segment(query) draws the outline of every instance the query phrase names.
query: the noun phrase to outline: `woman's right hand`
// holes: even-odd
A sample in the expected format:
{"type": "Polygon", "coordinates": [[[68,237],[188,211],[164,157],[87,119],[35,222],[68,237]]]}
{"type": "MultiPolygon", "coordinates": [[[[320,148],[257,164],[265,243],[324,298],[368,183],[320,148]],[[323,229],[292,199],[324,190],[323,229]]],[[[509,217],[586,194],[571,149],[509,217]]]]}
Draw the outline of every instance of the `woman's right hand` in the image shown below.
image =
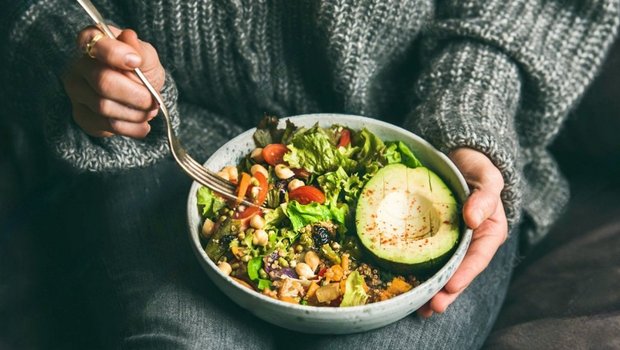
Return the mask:
{"type": "MultiPolygon", "coordinates": [[[[90,51],[94,59],[85,54],[72,65],[63,79],[63,84],[72,104],[73,119],[87,134],[97,137],[106,137],[114,135],[121,135],[137,138],[144,138],[150,130],[148,122],[158,114],[158,105],[145,87],[133,72],[133,68],[140,68],[157,91],[161,91],[165,78],[165,73],[154,47],[148,43],[139,40],[135,32],[131,30],[121,30],[111,27],[118,40],[105,37],[99,39],[90,51]]],[[[100,31],[94,27],[87,27],[80,32],[77,39],[82,53],[87,45],[100,31]]]]}

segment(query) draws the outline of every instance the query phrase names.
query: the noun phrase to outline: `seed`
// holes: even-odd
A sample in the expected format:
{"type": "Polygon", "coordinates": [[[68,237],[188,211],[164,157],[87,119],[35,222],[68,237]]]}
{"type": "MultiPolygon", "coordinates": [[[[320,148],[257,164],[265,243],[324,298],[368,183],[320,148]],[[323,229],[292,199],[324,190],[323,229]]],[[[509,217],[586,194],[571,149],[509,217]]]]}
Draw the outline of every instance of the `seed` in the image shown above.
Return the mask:
{"type": "Polygon", "coordinates": [[[304,259],[305,263],[313,270],[311,271],[316,271],[316,269],[320,263],[320,259],[318,255],[313,251],[309,251],[305,254],[304,259]]]}
{"type": "Polygon", "coordinates": [[[265,176],[265,178],[268,178],[268,173],[267,169],[263,166],[259,164],[255,164],[250,168],[250,172],[253,176],[258,172],[259,172],[265,176]]]}
{"type": "Polygon", "coordinates": [[[228,166],[223,169],[228,172],[229,177],[229,181],[233,182],[237,182],[238,180],[238,169],[234,166],[228,166]]]}
{"type": "Polygon", "coordinates": [[[218,264],[218,268],[226,275],[228,276],[232,272],[232,268],[230,264],[224,261],[223,261],[218,264]]]}
{"type": "Polygon", "coordinates": [[[202,234],[205,238],[209,238],[211,235],[213,231],[214,226],[214,222],[212,220],[208,219],[206,219],[202,227],[202,234]]]}
{"type": "Polygon", "coordinates": [[[268,235],[265,230],[259,229],[254,232],[253,240],[252,238],[252,243],[255,245],[261,246],[265,246],[268,242],[268,235]]]}
{"type": "Polygon", "coordinates": [[[289,182],[287,187],[289,191],[289,192],[294,190],[295,189],[305,185],[306,184],[302,181],[298,179],[294,179],[289,182]]]}
{"type": "Polygon", "coordinates": [[[282,257],[281,256],[278,260],[278,263],[283,267],[289,267],[289,265],[288,261],[287,261],[282,257]]]}
{"type": "Polygon", "coordinates": [[[310,266],[305,263],[301,262],[296,265],[295,270],[300,277],[303,278],[310,278],[314,277],[314,273],[310,266]]]}
{"type": "Polygon", "coordinates": [[[295,175],[293,171],[285,165],[283,164],[277,164],[275,167],[274,171],[276,176],[280,179],[288,179],[294,176],[295,175]]]}
{"type": "Polygon", "coordinates": [[[265,222],[264,218],[259,215],[254,215],[250,220],[250,226],[253,228],[257,229],[261,229],[264,227],[265,223],[265,222]]]}
{"type": "Polygon", "coordinates": [[[260,163],[264,162],[264,160],[262,154],[263,148],[256,148],[251,152],[250,156],[252,159],[258,163],[260,163]]]}

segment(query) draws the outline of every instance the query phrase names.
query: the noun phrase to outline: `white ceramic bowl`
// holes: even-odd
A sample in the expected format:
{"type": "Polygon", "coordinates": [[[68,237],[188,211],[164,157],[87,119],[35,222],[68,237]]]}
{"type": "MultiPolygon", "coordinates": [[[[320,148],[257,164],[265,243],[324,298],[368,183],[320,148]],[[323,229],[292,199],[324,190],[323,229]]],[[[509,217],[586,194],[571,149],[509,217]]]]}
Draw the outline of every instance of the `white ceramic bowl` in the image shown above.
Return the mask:
{"type": "MultiPolygon", "coordinates": [[[[462,260],[469,245],[472,232],[468,229],[463,230],[457,249],[447,263],[433,276],[408,292],[387,300],[366,305],[350,307],[320,307],[297,305],[279,301],[250,290],[235,282],[229,277],[220,272],[215,263],[208,258],[200,243],[201,218],[196,201],[196,193],[200,185],[194,181],[189,192],[187,208],[189,231],[193,249],[207,274],[219,288],[235,302],[265,321],[292,330],[308,333],[331,334],[342,334],[359,332],[378,328],[399,320],[413,312],[423,305],[444,286],[462,260]]],[[[423,164],[438,174],[452,190],[459,203],[463,203],[469,193],[465,180],[452,162],[423,139],[397,126],[373,119],[358,116],[335,114],[309,114],[289,118],[298,126],[311,126],[318,122],[322,126],[329,126],[336,123],[358,130],[365,127],[384,140],[404,141],[423,164]]],[[[211,156],[205,164],[209,168],[216,171],[227,165],[236,164],[255,147],[252,129],[241,134],[224,145],[211,156]]]]}

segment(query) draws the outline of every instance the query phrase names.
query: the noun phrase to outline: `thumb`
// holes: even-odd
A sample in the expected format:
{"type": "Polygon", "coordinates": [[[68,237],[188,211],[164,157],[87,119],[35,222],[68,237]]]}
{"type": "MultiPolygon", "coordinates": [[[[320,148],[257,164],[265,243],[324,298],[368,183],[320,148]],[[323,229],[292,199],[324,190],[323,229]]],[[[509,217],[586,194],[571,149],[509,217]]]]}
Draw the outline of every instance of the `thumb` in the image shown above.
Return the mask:
{"type": "Polygon", "coordinates": [[[499,192],[489,186],[490,187],[483,187],[474,189],[472,193],[465,203],[463,209],[463,216],[467,226],[473,229],[477,228],[496,211],[500,198],[499,192]]]}
{"type": "Polygon", "coordinates": [[[135,31],[134,31],[130,29],[126,29],[121,31],[121,33],[117,36],[117,40],[119,40],[127,44],[137,51],[142,57],[143,53],[143,52],[141,44],[135,31]]]}
{"type": "Polygon", "coordinates": [[[501,192],[504,186],[503,178],[500,172],[486,155],[472,149],[463,148],[455,151],[449,155],[463,174],[467,182],[472,190],[471,194],[464,204],[463,211],[464,220],[469,228],[476,229],[495,212],[500,201],[501,192]]]}
{"type": "MultiPolygon", "coordinates": [[[[119,40],[123,42],[138,52],[142,63],[138,66],[147,77],[153,86],[158,90],[162,87],[164,80],[164,71],[159,59],[157,52],[153,46],[149,43],[139,39],[135,31],[127,29],[121,32],[117,38],[119,40]]],[[[135,75],[131,74],[129,76],[137,82],[140,80],[135,75]]]]}

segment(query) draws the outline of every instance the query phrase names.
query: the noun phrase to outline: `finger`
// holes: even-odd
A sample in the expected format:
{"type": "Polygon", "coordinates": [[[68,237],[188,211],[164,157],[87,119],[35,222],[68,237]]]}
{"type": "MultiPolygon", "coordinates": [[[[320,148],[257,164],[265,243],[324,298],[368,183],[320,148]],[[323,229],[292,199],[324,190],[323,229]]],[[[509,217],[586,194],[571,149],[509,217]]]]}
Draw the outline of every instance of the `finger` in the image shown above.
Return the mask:
{"type": "Polygon", "coordinates": [[[126,136],[133,138],[141,139],[147,136],[151,128],[148,122],[135,123],[113,119],[109,119],[110,125],[116,134],[126,136]]]}
{"type": "Polygon", "coordinates": [[[109,120],[92,112],[89,108],[82,104],[74,103],[72,107],[73,109],[73,119],[80,128],[89,135],[95,137],[109,137],[114,135],[114,131],[110,125],[109,120]]]}
{"type": "Polygon", "coordinates": [[[156,51],[154,47],[150,44],[139,39],[135,31],[129,29],[125,29],[118,35],[117,40],[121,41],[134,49],[141,56],[142,60],[142,65],[139,67],[144,70],[149,70],[156,67],[160,65],[159,59],[156,51]]]}
{"type": "MultiPolygon", "coordinates": [[[[100,39],[94,44],[90,50],[90,54],[98,61],[121,70],[130,70],[139,67],[142,63],[142,58],[137,50],[131,46],[123,42],[106,36],[100,39]]],[[[92,41],[95,36],[101,33],[99,29],[90,27],[83,30],[78,36],[78,46],[85,52],[88,43],[92,41]]],[[[116,28],[113,32],[121,34],[116,28]]]]}
{"type": "Polygon", "coordinates": [[[463,207],[463,217],[467,226],[473,229],[477,228],[497,210],[497,206],[501,202],[500,197],[500,190],[493,186],[487,184],[483,184],[479,189],[474,189],[473,191],[466,201],[463,207]]]}
{"type": "Polygon", "coordinates": [[[430,307],[430,302],[428,302],[418,309],[417,312],[418,316],[422,317],[423,318],[428,318],[432,316],[433,314],[433,312],[431,308],[430,307]]]}
{"type": "MultiPolygon", "coordinates": [[[[138,35],[132,30],[128,29],[122,31],[117,38],[119,40],[134,48],[140,55],[142,59],[142,63],[140,68],[147,76],[151,84],[158,90],[162,88],[164,81],[164,75],[159,73],[163,73],[164,71],[159,60],[157,52],[153,46],[150,43],[139,40],[138,35]]],[[[137,82],[140,82],[137,76],[131,73],[128,77],[137,82]]]]}
{"type": "Polygon", "coordinates": [[[132,108],[144,111],[150,111],[154,109],[155,105],[152,97],[145,86],[138,82],[137,83],[121,72],[111,69],[91,60],[79,63],[77,68],[79,73],[84,77],[92,89],[100,96],[117,102],[132,108]]]}
{"type": "Polygon", "coordinates": [[[433,312],[440,313],[444,313],[447,309],[457,298],[462,292],[454,293],[450,293],[444,290],[442,290],[434,296],[429,303],[429,309],[433,312]]]}
{"type": "Polygon", "coordinates": [[[507,224],[503,206],[500,202],[495,213],[474,231],[471,244],[463,261],[444,288],[449,293],[458,293],[465,289],[488,265],[498,249],[505,240],[507,236],[507,224]]]}
{"type": "Polygon", "coordinates": [[[73,114],[75,122],[88,134],[95,137],[108,137],[116,134],[136,138],[144,138],[150,131],[150,126],[147,122],[135,123],[107,118],[92,112],[89,108],[82,104],[74,104],[73,108],[74,112],[73,114]]]}

